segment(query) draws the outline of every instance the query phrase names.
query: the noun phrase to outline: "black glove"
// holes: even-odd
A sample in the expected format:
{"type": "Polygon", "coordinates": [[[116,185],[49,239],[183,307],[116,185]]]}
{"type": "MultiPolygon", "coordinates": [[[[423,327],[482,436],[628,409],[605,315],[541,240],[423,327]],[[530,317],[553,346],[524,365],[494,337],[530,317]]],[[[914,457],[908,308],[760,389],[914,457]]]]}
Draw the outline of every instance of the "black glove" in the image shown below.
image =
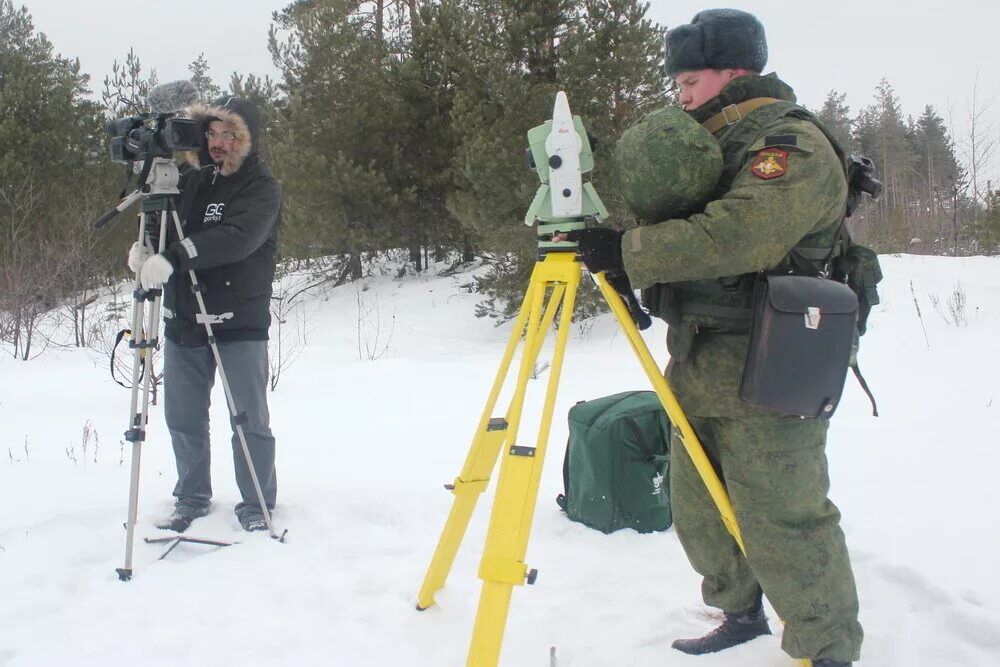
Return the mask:
{"type": "Polygon", "coordinates": [[[605,272],[610,274],[624,272],[621,248],[621,241],[624,231],[607,228],[595,227],[568,232],[565,236],[568,241],[578,243],[580,257],[589,270],[593,273],[605,272]]]}

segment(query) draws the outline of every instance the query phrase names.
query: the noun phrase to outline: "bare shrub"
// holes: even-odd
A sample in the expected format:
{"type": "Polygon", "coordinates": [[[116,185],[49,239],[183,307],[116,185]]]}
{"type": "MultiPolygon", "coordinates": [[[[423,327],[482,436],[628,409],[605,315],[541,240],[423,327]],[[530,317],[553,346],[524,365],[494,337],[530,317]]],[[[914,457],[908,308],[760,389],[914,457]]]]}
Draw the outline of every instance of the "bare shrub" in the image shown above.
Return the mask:
{"type": "Polygon", "coordinates": [[[355,285],[357,311],[356,313],[357,349],[359,360],[376,360],[382,358],[387,352],[391,343],[395,325],[396,313],[394,308],[387,324],[383,319],[382,310],[379,305],[377,294],[369,301],[365,294],[370,288],[356,280],[355,285]]]}
{"type": "Polygon", "coordinates": [[[957,283],[952,292],[947,298],[943,306],[937,293],[929,293],[929,299],[933,308],[946,323],[958,327],[964,327],[968,325],[967,308],[967,294],[961,284],[957,283]]]}

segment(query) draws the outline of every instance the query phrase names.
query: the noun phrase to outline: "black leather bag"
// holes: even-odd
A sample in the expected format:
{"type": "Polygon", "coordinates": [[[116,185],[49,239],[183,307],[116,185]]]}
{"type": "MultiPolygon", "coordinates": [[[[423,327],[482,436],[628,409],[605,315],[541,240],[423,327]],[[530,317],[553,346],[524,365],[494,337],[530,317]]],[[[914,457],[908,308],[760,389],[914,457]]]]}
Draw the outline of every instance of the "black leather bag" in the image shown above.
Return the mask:
{"type": "Polygon", "coordinates": [[[789,416],[828,418],[834,413],[841,397],[857,332],[858,297],[845,283],[819,277],[792,275],[766,275],[755,286],[754,310],[750,341],[740,388],[740,399],[751,405],[789,416]]]}

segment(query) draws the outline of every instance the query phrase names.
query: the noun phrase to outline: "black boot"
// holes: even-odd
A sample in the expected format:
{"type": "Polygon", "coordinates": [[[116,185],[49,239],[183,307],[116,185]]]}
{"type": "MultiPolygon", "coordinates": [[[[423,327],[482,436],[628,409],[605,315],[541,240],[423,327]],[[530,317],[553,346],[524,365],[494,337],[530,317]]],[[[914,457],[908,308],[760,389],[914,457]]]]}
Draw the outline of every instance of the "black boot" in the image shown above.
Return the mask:
{"type": "Polygon", "coordinates": [[[839,661],[826,659],[821,659],[812,661],[812,667],[851,667],[852,663],[848,662],[839,661]]]}
{"type": "Polygon", "coordinates": [[[186,531],[193,521],[195,517],[179,512],[175,510],[172,514],[164,519],[159,521],[155,524],[158,529],[172,531],[182,533],[186,531]]]}
{"type": "MultiPolygon", "coordinates": [[[[673,642],[672,648],[688,654],[699,655],[721,651],[746,642],[759,636],[772,634],[770,629],[759,597],[757,603],[750,610],[736,613],[726,613],[723,623],[703,637],[690,639],[678,639],[673,642]]],[[[837,667],[840,663],[829,663],[828,667],[837,667]]],[[[814,667],[823,667],[821,663],[814,663],[814,667]]]]}
{"type": "Polygon", "coordinates": [[[155,523],[156,527],[163,530],[168,530],[180,533],[185,532],[194,520],[208,514],[208,508],[200,508],[178,503],[175,507],[171,515],[162,520],[155,523]]]}

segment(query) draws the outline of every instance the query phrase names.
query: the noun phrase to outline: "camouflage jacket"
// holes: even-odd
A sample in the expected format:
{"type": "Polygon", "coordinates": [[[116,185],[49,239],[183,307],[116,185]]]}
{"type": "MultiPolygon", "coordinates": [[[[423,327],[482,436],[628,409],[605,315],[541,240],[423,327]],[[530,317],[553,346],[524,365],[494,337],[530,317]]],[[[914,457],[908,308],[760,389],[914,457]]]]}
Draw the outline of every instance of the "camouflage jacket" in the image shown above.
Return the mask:
{"type": "MultiPolygon", "coordinates": [[[[725,303],[736,283],[758,272],[777,268],[801,240],[835,230],[843,220],[847,191],[843,161],[819,127],[806,118],[786,114],[762,124],[754,120],[768,113],[766,105],[747,114],[743,119],[715,131],[727,163],[720,189],[702,212],[683,219],[671,219],[628,231],[622,239],[623,265],[635,288],[644,288],[659,283],[683,285],[706,296],[708,302],[725,303]],[[733,150],[738,139],[740,150],[733,150]]],[[[704,318],[681,310],[676,318],[669,319],[668,346],[672,359],[669,380],[687,414],[694,416],[745,416],[758,412],[740,401],[738,392],[748,340],[746,332],[706,326],[704,318]]],[[[774,75],[734,78],[719,95],[692,113],[702,123],[729,105],[764,96],[795,103],[794,92],[774,75]]],[[[736,295],[742,307],[746,290],[736,295]]]]}

